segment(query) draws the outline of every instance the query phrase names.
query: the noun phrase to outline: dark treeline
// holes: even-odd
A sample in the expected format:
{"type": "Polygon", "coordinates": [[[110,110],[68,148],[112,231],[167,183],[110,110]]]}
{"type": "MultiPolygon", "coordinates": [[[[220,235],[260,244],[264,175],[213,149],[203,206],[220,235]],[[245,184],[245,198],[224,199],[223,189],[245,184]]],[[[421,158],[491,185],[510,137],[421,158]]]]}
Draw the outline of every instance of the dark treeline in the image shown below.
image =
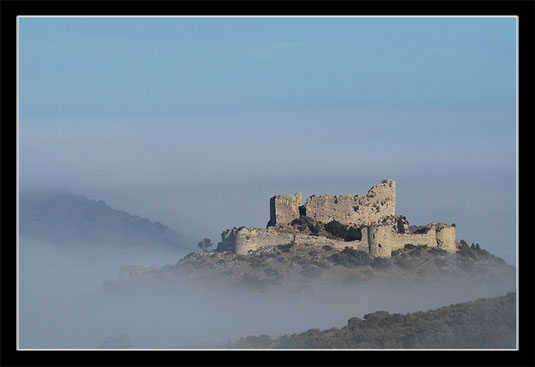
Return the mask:
{"type": "Polygon", "coordinates": [[[356,317],[349,319],[347,326],[340,328],[332,328],[327,330],[311,329],[305,332],[273,338],[267,335],[250,336],[225,346],[230,348],[279,349],[369,349],[383,348],[396,349],[424,349],[429,348],[438,349],[449,348],[456,349],[460,348],[465,349],[479,348],[484,349],[514,348],[516,341],[516,292],[511,292],[503,296],[490,299],[479,299],[473,302],[460,303],[429,311],[404,314],[391,314],[385,311],[379,311],[364,315],[363,319],[356,317]]]}

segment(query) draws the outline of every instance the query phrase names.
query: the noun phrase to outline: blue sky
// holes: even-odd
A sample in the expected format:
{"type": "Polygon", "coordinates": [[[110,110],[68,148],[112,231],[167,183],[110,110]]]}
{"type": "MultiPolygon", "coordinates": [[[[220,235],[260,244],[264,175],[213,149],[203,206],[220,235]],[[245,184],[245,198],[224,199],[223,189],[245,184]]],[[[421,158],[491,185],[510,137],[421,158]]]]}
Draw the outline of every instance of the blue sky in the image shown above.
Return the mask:
{"type": "Polygon", "coordinates": [[[283,192],[363,194],[383,177],[398,180],[398,211],[417,224],[440,220],[457,223],[459,238],[478,243],[512,262],[514,258],[515,221],[516,18],[23,18],[19,19],[20,152],[21,186],[37,188],[68,188],[198,236],[205,230],[214,240],[226,226],[255,225],[263,227],[269,218],[268,196],[283,192]]]}

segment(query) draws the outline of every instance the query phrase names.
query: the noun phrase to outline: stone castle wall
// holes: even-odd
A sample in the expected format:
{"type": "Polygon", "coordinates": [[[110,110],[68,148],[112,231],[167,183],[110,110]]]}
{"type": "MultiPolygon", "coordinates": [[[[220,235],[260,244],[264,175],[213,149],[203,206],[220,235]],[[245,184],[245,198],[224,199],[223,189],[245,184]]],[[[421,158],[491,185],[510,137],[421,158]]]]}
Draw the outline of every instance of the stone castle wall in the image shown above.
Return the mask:
{"type": "Polygon", "coordinates": [[[309,244],[317,246],[329,245],[339,249],[349,247],[368,252],[368,242],[367,229],[364,228],[362,234],[362,241],[347,241],[332,239],[321,236],[315,236],[297,233],[298,234],[279,232],[270,228],[264,229],[253,227],[247,228],[243,227],[225,231],[222,234],[222,241],[218,244],[217,251],[232,251],[238,254],[246,254],[250,251],[254,251],[260,248],[287,244],[292,243],[300,245],[303,244],[309,244]]]}
{"type": "Polygon", "coordinates": [[[456,248],[456,227],[440,223],[432,223],[424,227],[417,228],[415,232],[408,234],[406,222],[401,230],[391,222],[396,219],[395,215],[396,195],[396,184],[394,180],[383,180],[369,190],[366,196],[350,195],[311,195],[304,206],[301,192],[294,195],[278,195],[270,198],[270,221],[267,229],[242,227],[225,230],[222,234],[222,240],[217,246],[217,251],[232,251],[238,254],[245,254],[263,247],[282,245],[290,243],[300,244],[327,245],[342,249],[348,247],[364,251],[373,256],[390,257],[392,251],[403,247],[407,244],[422,245],[439,248],[454,252],[456,248]],[[362,239],[358,241],[347,241],[332,239],[325,237],[278,231],[271,226],[290,223],[301,215],[305,215],[317,221],[325,223],[335,220],[343,224],[359,226],[362,234],[362,239]]]}
{"type": "Polygon", "coordinates": [[[341,223],[351,225],[365,225],[378,224],[383,218],[395,215],[396,195],[396,184],[394,180],[383,180],[369,190],[366,196],[350,195],[313,195],[307,199],[306,203],[302,206],[302,196],[300,192],[293,195],[278,195],[271,198],[270,203],[270,221],[269,225],[282,224],[287,224],[298,217],[303,214],[317,221],[325,223],[335,220],[341,223]]]}
{"type": "Polygon", "coordinates": [[[418,233],[399,233],[390,225],[374,225],[361,228],[362,236],[361,241],[346,241],[311,235],[279,232],[272,228],[264,229],[253,227],[243,227],[222,232],[222,241],[218,244],[217,251],[232,251],[238,254],[245,254],[263,247],[271,247],[290,243],[301,244],[308,244],[318,246],[329,245],[339,249],[347,247],[367,252],[372,256],[390,257],[393,250],[403,248],[406,244],[421,245],[443,249],[450,252],[456,252],[456,238],[455,227],[440,223],[431,223],[418,233]]]}
{"type": "Polygon", "coordinates": [[[392,251],[403,247],[407,244],[420,245],[425,245],[432,247],[440,248],[450,252],[455,252],[456,248],[456,234],[455,227],[439,223],[433,223],[425,227],[423,233],[398,233],[390,226],[370,226],[368,229],[368,236],[369,254],[373,256],[390,257],[392,251]]]}
{"type": "Polygon", "coordinates": [[[303,202],[302,194],[298,192],[294,195],[276,195],[270,199],[270,224],[273,225],[283,223],[289,223],[300,216],[299,208],[303,202]]]}

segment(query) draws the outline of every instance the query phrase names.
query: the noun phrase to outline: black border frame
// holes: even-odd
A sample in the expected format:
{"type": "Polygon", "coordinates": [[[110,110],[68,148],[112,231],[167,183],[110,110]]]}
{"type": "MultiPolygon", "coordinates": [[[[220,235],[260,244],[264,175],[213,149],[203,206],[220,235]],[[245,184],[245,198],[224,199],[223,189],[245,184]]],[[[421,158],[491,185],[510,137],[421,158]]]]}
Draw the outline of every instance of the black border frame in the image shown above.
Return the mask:
{"type": "Polygon", "coordinates": [[[1,344],[0,365],[38,365],[53,366],[76,365],[152,365],[156,366],[175,365],[278,365],[282,364],[305,365],[420,365],[535,366],[534,337],[534,260],[533,213],[534,203],[533,146],[535,141],[533,132],[534,116],[534,29],[535,2],[531,0],[518,1],[389,1],[301,2],[231,2],[113,1],[79,2],[57,1],[1,1],[1,43],[3,56],[1,60],[1,86],[2,106],[1,110],[2,166],[6,178],[2,182],[2,207],[1,276],[1,344]],[[17,15],[483,15],[516,15],[519,20],[519,211],[520,250],[519,299],[519,349],[514,351],[271,351],[16,351],[16,279],[15,275],[16,205],[16,21],[17,15]]]}

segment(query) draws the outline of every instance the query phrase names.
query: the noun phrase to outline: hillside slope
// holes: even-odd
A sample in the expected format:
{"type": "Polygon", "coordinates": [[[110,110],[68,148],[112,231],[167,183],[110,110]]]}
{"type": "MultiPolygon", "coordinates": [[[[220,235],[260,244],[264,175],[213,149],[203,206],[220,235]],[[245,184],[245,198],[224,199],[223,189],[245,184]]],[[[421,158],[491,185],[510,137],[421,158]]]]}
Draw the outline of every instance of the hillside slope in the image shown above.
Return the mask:
{"type": "Polygon", "coordinates": [[[186,249],[190,247],[184,245],[185,240],[180,234],[158,222],[151,222],[147,219],[132,215],[124,211],[113,209],[103,201],[94,201],[80,195],[55,192],[57,193],[21,194],[19,204],[20,234],[60,245],[75,244],[113,244],[117,246],[161,246],[167,248],[186,249]]]}
{"type": "Polygon", "coordinates": [[[348,320],[347,326],[320,331],[319,329],[310,329],[306,332],[273,338],[267,335],[249,336],[234,343],[226,343],[225,348],[284,349],[374,349],[379,348],[398,349],[419,349],[426,348],[441,349],[450,348],[454,349],[491,348],[515,348],[516,332],[516,292],[510,292],[504,296],[451,305],[428,311],[403,314],[390,314],[384,310],[364,315],[363,319],[355,317],[348,320]]]}

